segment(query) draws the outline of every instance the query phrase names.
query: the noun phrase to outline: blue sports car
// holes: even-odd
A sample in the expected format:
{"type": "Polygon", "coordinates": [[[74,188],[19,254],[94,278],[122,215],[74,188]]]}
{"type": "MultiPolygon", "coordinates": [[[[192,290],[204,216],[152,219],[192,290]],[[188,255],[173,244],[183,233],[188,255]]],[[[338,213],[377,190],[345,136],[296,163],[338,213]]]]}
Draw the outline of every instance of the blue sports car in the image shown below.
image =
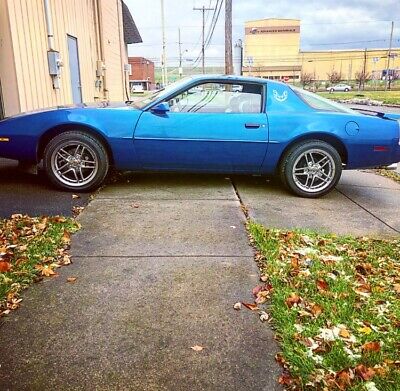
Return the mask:
{"type": "Polygon", "coordinates": [[[231,76],[198,76],[187,78],[140,99],[119,106],[97,107],[64,107],[22,114],[0,121],[0,156],[18,160],[25,164],[38,164],[43,162],[43,167],[51,182],[60,188],[75,191],[88,191],[102,184],[111,166],[119,170],[146,171],[168,171],[263,174],[278,174],[285,185],[295,194],[306,197],[316,197],[326,194],[336,186],[343,169],[355,169],[388,165],[400,161],[400,115],[387,115],[377,112],[357,112],[304,90],[278,82],[263,79],[231,76]]]}

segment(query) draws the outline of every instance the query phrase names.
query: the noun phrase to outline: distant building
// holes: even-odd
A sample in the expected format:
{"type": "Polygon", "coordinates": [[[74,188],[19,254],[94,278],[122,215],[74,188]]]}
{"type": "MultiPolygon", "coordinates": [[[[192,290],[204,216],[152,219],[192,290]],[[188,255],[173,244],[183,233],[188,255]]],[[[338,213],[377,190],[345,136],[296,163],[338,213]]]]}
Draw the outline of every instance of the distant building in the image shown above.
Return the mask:
{"type": "Polygon", "coordinates": [[[0,117],[42,108],[93,101],[120,101],[129,99],[127,45],[142,41],[129,10],[122,0],[37,0],[33,1],[19,0],[0,0],[0,117]]]}
{"type": "Polygon", "coordinates": [[[131,70],[130,69],[129,83],[131,92],[139,92],[151,90],[155,89],[155,67],[153,62],[143,57],[129,57],[128,59],[131,70]]]}
{"type": "MultiPolygon", "coordinates": [[[[250,75],[273,79],[280,79],[288,81],[300,80],[302,72],[311,74],[314,80],[328,80],[331,73],[336,72],[341,74],[343,80],[355,80],[357,72],[362,72],[365,64],[366,71],[376,79],[385,78],[387,69],[388,49],[367,49],[302,51],[300,47],[300,19],[263,19],[245,22],[245,39],[243,65],[243,71],[244,75],[250,75]]],[[[400,71],[400,48],[391,49],[390,67],[390,75],[400,71]]]]}

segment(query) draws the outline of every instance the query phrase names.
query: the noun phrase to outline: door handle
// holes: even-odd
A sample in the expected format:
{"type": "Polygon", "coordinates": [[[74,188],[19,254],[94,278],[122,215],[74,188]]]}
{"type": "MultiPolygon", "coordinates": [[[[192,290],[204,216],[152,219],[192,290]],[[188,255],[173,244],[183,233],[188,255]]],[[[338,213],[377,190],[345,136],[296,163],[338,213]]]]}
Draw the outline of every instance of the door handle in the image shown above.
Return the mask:
{"type": "Polygon", "coordinates": [[[255,129],[260,128],[261,125],[256,123],[246,123],[245,126],[247,129],[255,129]]]}

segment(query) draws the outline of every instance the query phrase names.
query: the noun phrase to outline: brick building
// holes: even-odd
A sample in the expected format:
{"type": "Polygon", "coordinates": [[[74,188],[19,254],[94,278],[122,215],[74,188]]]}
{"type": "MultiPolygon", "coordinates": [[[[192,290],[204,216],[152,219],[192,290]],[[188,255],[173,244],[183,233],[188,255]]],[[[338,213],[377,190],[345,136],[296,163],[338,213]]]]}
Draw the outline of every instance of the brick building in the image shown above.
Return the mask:
{"type": "Polygon", "coordinates": [[[154,62],[151,61],[143,57],[129,57],[128,60],[129,64],[131,67],[131,73],[129,77],[129,81],[130,87],[131,92],[140,92],[155,89],[155,71],[154,62]]]}

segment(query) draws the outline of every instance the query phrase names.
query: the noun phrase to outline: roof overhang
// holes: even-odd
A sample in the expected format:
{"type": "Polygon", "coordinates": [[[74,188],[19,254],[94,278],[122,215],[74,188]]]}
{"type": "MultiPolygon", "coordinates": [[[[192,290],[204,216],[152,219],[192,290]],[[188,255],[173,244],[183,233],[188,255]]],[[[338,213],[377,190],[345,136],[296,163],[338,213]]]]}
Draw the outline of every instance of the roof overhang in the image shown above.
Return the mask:
{"type": "Polygon", "coordinates": [[[143,42],[138,29],[134,21],[129,9],[126,4],[122,1],[121,0],[122,6],[123,26],[124,40],[125,44],[128,44],[139,43],[143,42]]]}

